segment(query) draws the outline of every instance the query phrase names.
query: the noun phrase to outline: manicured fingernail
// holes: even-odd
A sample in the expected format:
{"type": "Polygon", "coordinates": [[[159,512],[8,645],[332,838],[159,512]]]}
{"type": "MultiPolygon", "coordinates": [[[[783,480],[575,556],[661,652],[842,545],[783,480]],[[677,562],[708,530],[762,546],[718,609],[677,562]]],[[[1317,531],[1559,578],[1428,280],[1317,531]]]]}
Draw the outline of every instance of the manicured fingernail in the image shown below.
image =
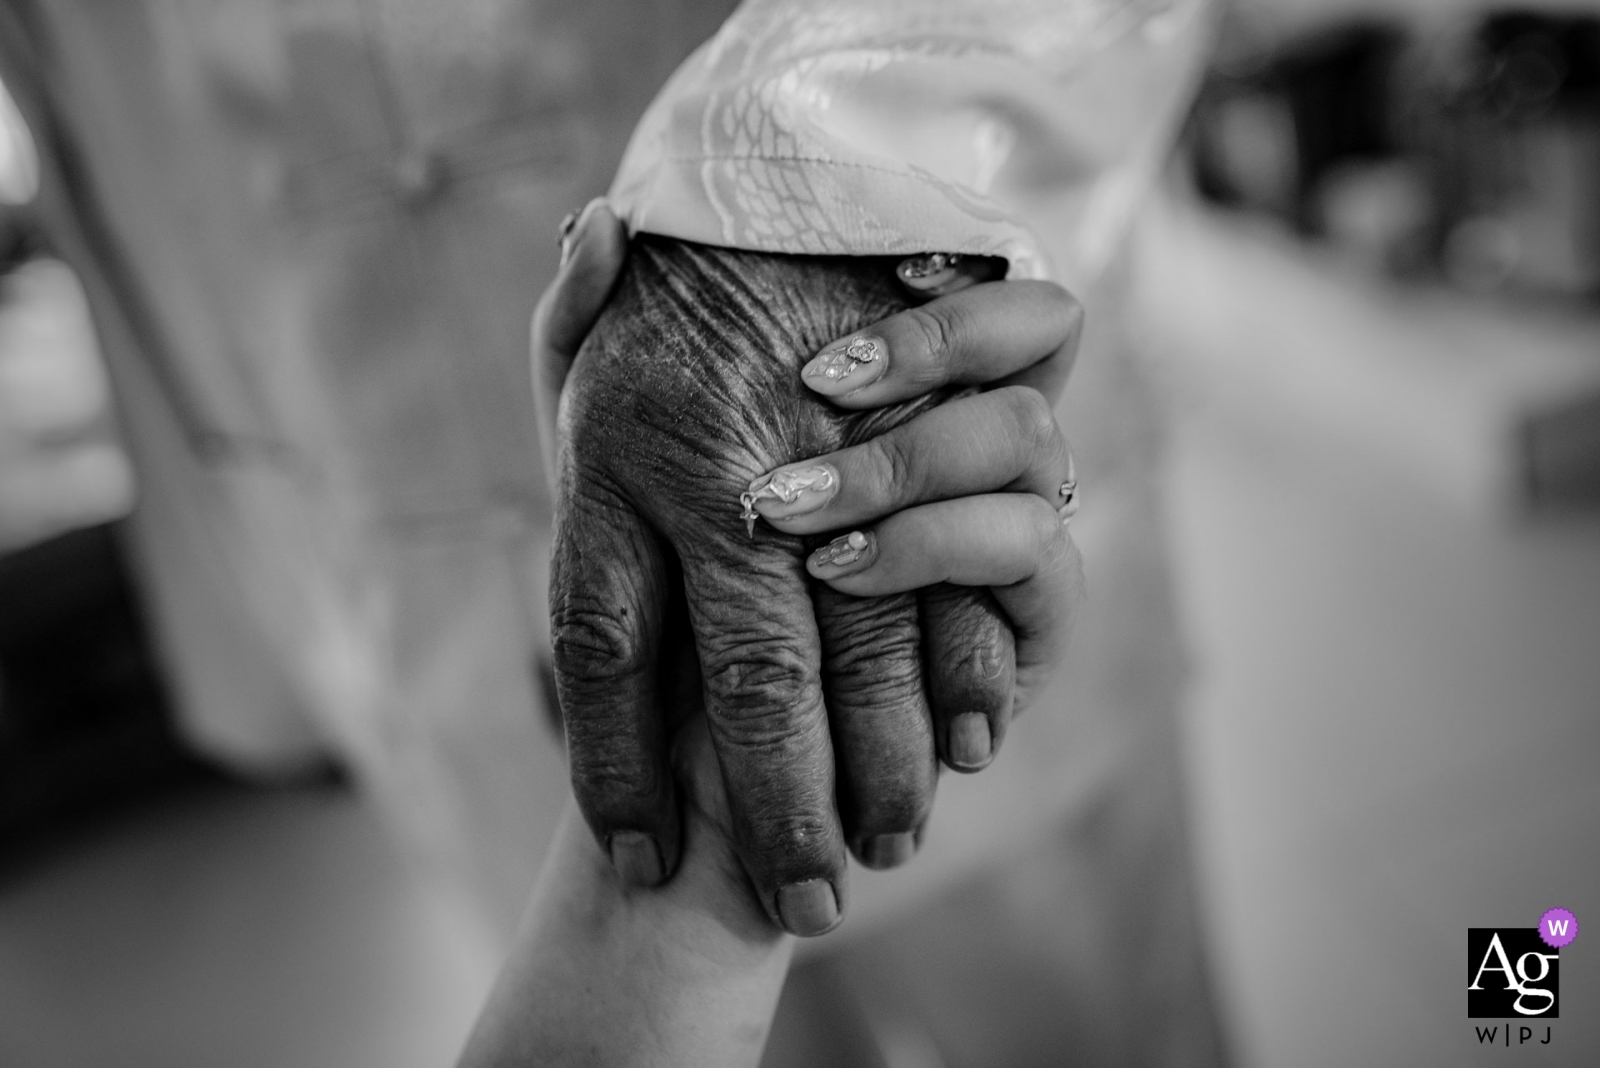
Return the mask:
{"type": "Polygon", "coordinates": [[[840,912],[834,888],[827,879],[813,879],[780,887],[777,896],[777,907],[781,925],[791,933],[804,937],[819,935],[833,928],[840,921],[840,912]]]}
{"type": "Polygon", "coordinates": [[[915,853],[917,846],[915,835],[910,832],[876,835],[863,841],[859,852],[860,859],[867,867],[879,870],[897,867],[909,861],[915,853]]]}
{"type": "Polygon", "coordinates": [[[973,712],[954,716],[949,727],[948,750],[951,764],[962,770],[977,770],[988,764],[992,757],[992,738],[988,719],[984,714],[973,712]]]}
{"type": "Polygon", "coordinates": [[[770,520],[803,515],[818,510],[832,498],[838,487],[838,477],[829,465],[813,465],[780,469],[753,481],[740,499],[747,513],[753,511],[770,520]]]}
{"type": "Polygon", "coordinates": [[[660,849],[653,836],[637,831],[619,831],[613,833],[610,840],[610,853],[612,864],[626,885],[652,887],[661,883],[666,875],[660,849]]]}
{"type": "Polygon", "coordinates": [[[837,538],[811,555],[811,566],[830,568],[830,577],[836,574],[846,574],[860,571],[871,565],[876,553],[875,536],[869,533],[855,531],[837,538]]]}
{"type": "Polygon", "coordinates": [[[959,268],[962,259],[959,255],[935,252],[906,258],[898,265],[896,273],[900,281],[908,288],[919,293],[937,296],[946,293],[953,283],[962,278],[959,268]]]}
{"type": "Polygon", "coordinates": [[[880,339],[863,334],[831,344],[810,361],[802,370],[802,378],[806,385],[816,391],[831,396],[839,396],[861,388],[879,379],[887,366],[888,354],[887,345],[880,339]]]}

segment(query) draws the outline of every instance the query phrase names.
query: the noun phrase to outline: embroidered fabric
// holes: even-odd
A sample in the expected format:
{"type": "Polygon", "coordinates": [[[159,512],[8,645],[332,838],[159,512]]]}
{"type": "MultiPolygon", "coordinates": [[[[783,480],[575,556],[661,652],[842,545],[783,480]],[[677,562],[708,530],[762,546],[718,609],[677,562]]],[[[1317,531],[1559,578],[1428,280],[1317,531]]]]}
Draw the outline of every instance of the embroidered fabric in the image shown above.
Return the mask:
{"type": "Polygon", "coordinates": [[[1082,286],[1107,263],[1141,194],[1160,162],[1192,80],[1205,35],[1204,0],[815,0],[746,0],[718,33],[681,66],[640,121],[610,194],[632,229],[731,247],[778,252],[906,255],[931,250],[1005,257],[1012,277],[1051,277],[1082,286]]]}

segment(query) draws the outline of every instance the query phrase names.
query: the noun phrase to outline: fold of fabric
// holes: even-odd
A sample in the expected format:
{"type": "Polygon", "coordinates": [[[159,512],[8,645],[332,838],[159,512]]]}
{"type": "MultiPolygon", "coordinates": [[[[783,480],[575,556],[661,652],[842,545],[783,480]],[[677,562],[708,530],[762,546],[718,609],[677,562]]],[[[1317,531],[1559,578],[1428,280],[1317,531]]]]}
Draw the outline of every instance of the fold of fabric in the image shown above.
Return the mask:
{"type": "Polygon", "coordinates": [[[1012,277],[1052,277],[1083,286],[1108,262],[1140,196],[1160,164],[1196,72],[1205,35],[1204,0],[769,0],[746,0],[716,35],[682,65],[641,119],[611,190],[611,199],[633,230],[752,250],[828,254],[905,254],[933,250],[1005,257],[1012,277]]]}

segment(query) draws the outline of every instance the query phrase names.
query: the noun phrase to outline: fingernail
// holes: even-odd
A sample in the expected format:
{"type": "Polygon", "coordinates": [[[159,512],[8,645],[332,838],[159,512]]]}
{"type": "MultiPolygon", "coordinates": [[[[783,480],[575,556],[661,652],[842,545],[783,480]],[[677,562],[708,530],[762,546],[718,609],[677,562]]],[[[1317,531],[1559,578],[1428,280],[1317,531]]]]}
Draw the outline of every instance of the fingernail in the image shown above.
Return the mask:
{"type": "Polygon", "coordinates": [[[562,253],[562,258],[564,263],[567,252],[567,242],[580,216],[580,210],[574,210],[567,213],[558,225],[557,240],[558,248],[562,253]]]}
{"type": "Polygon", "coordinates": [[[935,252],[906,258],[898,265],[896,273],[900,281],[908,288],[919,293],[934,295],[943,295],[951,284],[961,277],[959,270],[961,259],[960,255],[935,252]]]}
{"type": "Polygon", "coordinates": [[[581,208],[568,213],[562,220],[558,227],[559,266],[564,267],[567,263],[575,246],[575,236],[585,218],[597,203],[601,203],[604,198],[594,198],[581,208]]]}
{"type": "Polygon", "coordinates": [[[824,879],[814,879],[782,886],[777,894],[777,907],[781,925],[791,933],[804,937],[819,935],[836,926],[840,919],[837,898],[831,883],[824,879]]]}
{"type": "Polygon", "coordinates": [[[854,391],[872,383],[882,376],[887,364],[887,346],[880,338],[861,335],[833,343],[818,354],[802,370],[803,381],[814,390],[833,397],[854,391]]]}
{"type": "Polygon", "coordinates": [[[876,548],[875,537],[869,533],[855,531],[839,537],[812,554],[811,566],[832,568],[830,575],[852,573],[865,569],[872,562],[876,548]]]}
{"type": "Polygon", "coordinates": [[[988,764],[992,757],[992,739],[988,718],[984,714],[974,712],[956,715],[950,723],[948,750],[951,764],[963,770],[977,770],[988,764]]]}
{"type": "Polygon", "coordinates": [[[802,515],[821,509],[836,492],[838,480],[833,469],[825,464],[804,467],[780,469],[753,481],[740,499],[747,512],[753,510],[769,520],[802,515]]]}
{"type": "Polygon", "coordinates": [[[860,858],[867,867],[879,870],[897,867],[907,862],[915,853],[917,846],[915,835],[909,832],[878,835],[867,839],[863,842],[859,851],[860,858]]]}
{"type": "Polygon", "coordinates": [[[660,849],[653,836],[637,831],[619,831],[612,834],[610,842],[610,853],[612,864],[626,885],[652,887],[661,883],[666,877],[660,849]]]}

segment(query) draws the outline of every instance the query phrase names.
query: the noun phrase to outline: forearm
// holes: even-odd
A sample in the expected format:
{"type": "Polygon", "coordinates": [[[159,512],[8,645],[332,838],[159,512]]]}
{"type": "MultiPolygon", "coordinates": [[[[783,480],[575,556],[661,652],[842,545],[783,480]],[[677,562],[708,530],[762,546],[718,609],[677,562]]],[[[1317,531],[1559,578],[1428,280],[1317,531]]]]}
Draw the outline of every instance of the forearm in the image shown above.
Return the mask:
{"type": "Polygon", "coordinates": [[[683,867],[668,885],[656,890],[626,890],[574,811],[569,809],[555,840],[508,962],[460,1062],[462,1068],[589,1065],[714,1066],[756,1065],[792,953],[792,939],[773,929],[755,903],[735,859],[715,843],[705,824],[691,824],[683,867]]]}

